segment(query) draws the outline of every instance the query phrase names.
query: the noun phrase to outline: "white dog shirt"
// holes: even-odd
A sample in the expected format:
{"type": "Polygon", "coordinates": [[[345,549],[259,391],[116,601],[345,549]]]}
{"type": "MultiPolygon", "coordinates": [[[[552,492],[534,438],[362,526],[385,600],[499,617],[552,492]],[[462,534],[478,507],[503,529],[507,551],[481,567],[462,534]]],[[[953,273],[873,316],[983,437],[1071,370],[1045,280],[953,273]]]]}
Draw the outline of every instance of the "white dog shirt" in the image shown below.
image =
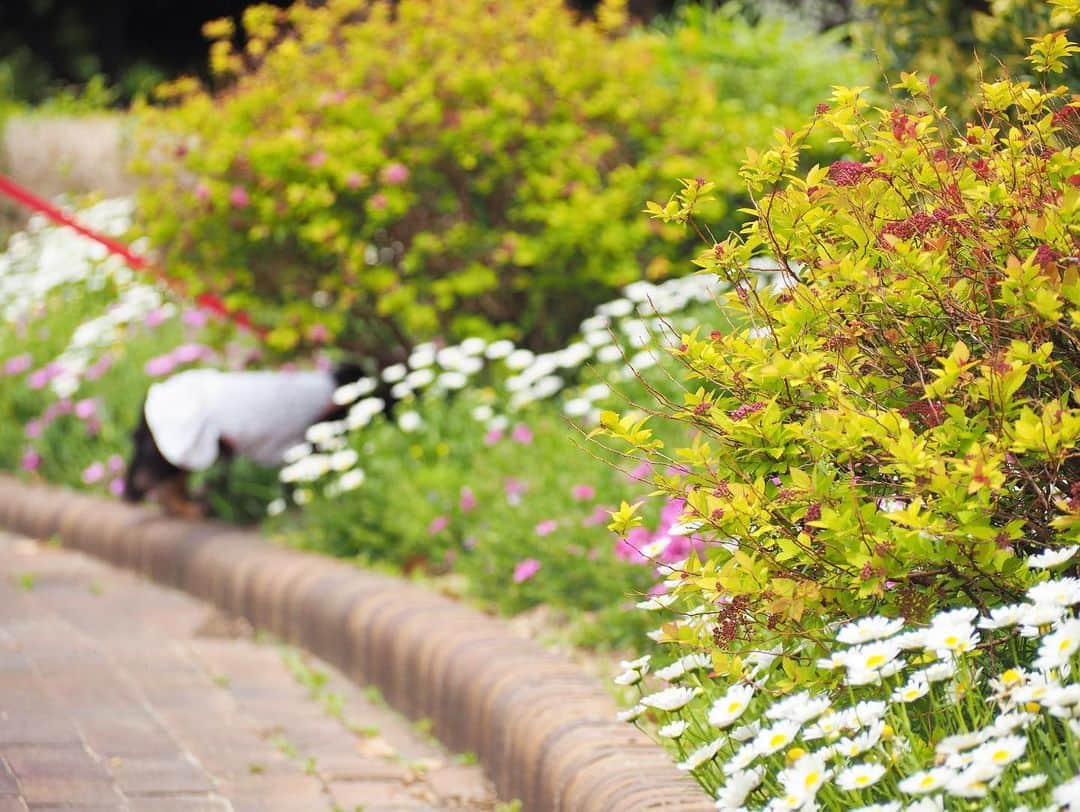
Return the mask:
{"type": "Polygon", "coordinates": [[[206,470],[216,461],[219,451],[219,441],[223,440],[239,454],[269,466],[281,465],[284,451],[303,440],[307,428],[318,420],[331,406],[336,384],[330,373],[318,371],[290,372],[222,372],[210,369],[195,369],[180,373],[150,387],[145,404],[145,417],[152,436],[163,456],[174,465],[189,470],[206,470]]]}

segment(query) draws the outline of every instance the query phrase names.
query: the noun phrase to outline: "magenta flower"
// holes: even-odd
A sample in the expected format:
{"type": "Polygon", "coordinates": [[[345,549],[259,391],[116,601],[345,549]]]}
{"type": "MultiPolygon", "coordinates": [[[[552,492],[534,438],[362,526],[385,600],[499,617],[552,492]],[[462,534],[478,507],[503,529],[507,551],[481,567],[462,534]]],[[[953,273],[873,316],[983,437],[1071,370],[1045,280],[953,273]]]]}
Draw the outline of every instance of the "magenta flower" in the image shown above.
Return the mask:
{"type": "Polygon", "coordinates": [[[467,486],[463,486],[460,493],[459,507],[462,512],[470,512],[477,506],[478,501],[472,489],[467,486]]]}
{"type": "Polygon", "coordinates": [[[43,368],[33,371],[28,378],[27,383],[28,387],[33,390],[39,390],[45,387],[51,379],[47,368],[43,368]]]}
{"type": "Polygon", "coordinates": [[[495,428],[487,432],[484,437],[484,441],[485,445],[490,446],[494,445],[503,439],[503,429],[495,428]]]}
{"type": "Polygon", "coordinates": [[[105,477],[106,471],[105,466],[99,462],[93,462],[82,473],[82,481],[86,484],[93,484],[99,482],[105,477]]]}
{"type": "Polygon", "coordinates": [[[388,204],[388,198],[381,192],[373,195],[370,199],[369,204],[371,208],[378,211],[385,209],[388,204]]]}
{"type": "Polygon", "coordinates": [[[125,488],[125,484],[122,478],[114,478],[109,484],[109,492],[116,497],[120,497],[123,495],[125,488]]]}
{"type": "Polygon", "coordinates": [[[348,189],[355,190],[363,186],[366,181],[365,176],[360,173],[352,172],[346,177],[345,183],[348,189]]]}
{"type": "Polygon", "coordinates": [[[203,310],[195,308],[184,311],[181,317],[181,321],[185,326],[198,329],[203,327],[207,324],[208,316],[203,310]]]}
{"type": "Polygon", "coordinates": [[[250,198],[246,190],[242,187],[238,186],[234,186],[230,191],[228,200],[231,206],[237,209],[245,209],[250,203],[250,198]]]}
{"type": "Polygon", "coordinates": [[[112,356],[105,354],[86,370],[85,377],[89,380],[96,380],[103,376],[110,368],[112,364],[112,356]]]}
{"type": "Polygon", "coordinates": [[[610,522],[610,514],[613,508],[602,505],[597,505],[589,516],[582,520],[582,526],[587,527],[606,524],[610,522]]]}
{"type": "Polygon", "coordinates": [[[595,498],[596,494],[595,488],[588,484],[579,484],[573,486],[571,490],[572,498],[577,501],[590,501],[595,498]]]}
{"type": "Polygon", "coordinates": [[[517,424],[513,429],[511,435],[513,441],[522,444],[531,444],[534,438],[533,431],[525,424],[517,424]]]}
{"type": "Polygon", "coordinates": [[[101,429],[101,421],[95,416],[93,416],[86,421],[85,422],[85,428],[87,436],[93,437],[98,435],[101,429]]]}
{"type": "Polygon", "coordinates": [[[324,150],[319,150],[308,156],[307,161],[308,166],[313,169],[317,169],[325,165],[328,158],[327,154],[324,150]]]}
{"type": "Polygon", "coordinates": [[[26,450],[23,455],[21,461],[21,466],[24,471],[36,471],[39,467],[42,461],[40,454],[35,450],[31,448],[26,450]]]}
{"type": "Polygon", "coordinates": [[[527,484],[523,481],[513,477],[508,477],[504,482],[504,489],[508,503],[515,506],[520,504],[522,497],[528,489],[527,484]]]}
{"type": "Polygon", "coordinates": [[[650,463],[643,461],[630,471],[628,475],[630,479],[637,480],[645,479],[651,475],[652,471],[652,466],[650,463]]]}
{"type": "Polygon", "coordinates": [[[199,182],[195,188],[195,195],[198,200],[202,202],[207,202],[211,196],[211,191],[208,185],[203,182],[199,182]]]}
{"type": "Polygon", "coordinates": [[[168,319],[168,314],[166,310],[162,308],[158,308],[149,312],[146,316],[144,322],[146,326],[152,329],[158,327],[168,319]]]}
{"type": "Polygon", "coordinates": [[[559,524],[558,520],[552,519],[539,522],[535,527],[535,531],[537,535],[542,537],[550,535],[558,529],[559,524]]]}
{"type": "Polygon", "coordinates": [[[115,474],[121,473],[125,467],[124,459],[119,455],[111,455],[107,461],[107,467],[110,473],[115,474]]]}
{"type": "Polygon", "coordinates": [[[145,364],[144,369],[146,373],[152,377],[160,377],[172,373],[175,368],[176,363],[170,355],[162,355],[151,359],[145,364]]]}
{"type": "Polygon", "coordinates": [[[513,574],[513,582],[519,584],[530,579],[535,576],[542,566],[541,562],[536,559],[528,558],[518,563],[515,567],[513,574]]]}
{"type": "Polygon", "coordinates": [[[410,174],[408,168],[402,164],[397,162],[393,162],[385,166],[382,171],[381,176],[383,182],[389,185],[399,185],[405,183],[408,179],[410,174]]]}
{"type": "Polygon", "coordinates": [[[429,525],[427,529],[429,535],[435,535],[443,531],[449,526],[450,522],[449,518],[443,514],[434,518],[429,525]]]}
{"type": "Polygon", "coordinates": [[[314,343],[326,343],[330,338],[330,333],[326,326],[322,324],[313,324],[308,330],[308,339],[314,343]]]}
{"type": "Polygon", "coordinates": [[[92,399],[84,399],[74,403],[74,413],[80,420],[88,420],[96,414],[97,410],[97,403],[92,399]]]}
{"type": "Polygon", "coordinates": [[[32,419],[25,424],[25,433],[28,438],[36,438],[40,437],[44,429],[44,425],[40,419],[32,419]]]}
{"type": "Polygon", "coordinates": [[[32,366],[32,358],[29,352],[8,358],[4,365],[4,373],[7,375],[15,375],[24,373],[32,366]]]}

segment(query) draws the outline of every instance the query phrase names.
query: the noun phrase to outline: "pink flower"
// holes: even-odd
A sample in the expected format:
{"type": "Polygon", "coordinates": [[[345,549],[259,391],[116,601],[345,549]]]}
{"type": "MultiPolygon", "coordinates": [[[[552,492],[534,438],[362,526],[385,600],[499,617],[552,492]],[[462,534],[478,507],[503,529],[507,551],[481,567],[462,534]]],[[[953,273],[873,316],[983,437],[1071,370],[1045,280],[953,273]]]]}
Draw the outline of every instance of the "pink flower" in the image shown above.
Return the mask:
{"type": "Polygon", "coordinates": [[[663,581],[659,582],[649,589],[648,594],[651,596],[657,596],[666,594],[668,590],[667,585],[663,581]]]}
{"type": "Polygon", "coordinates": [[[518,563],[515,567],[513,574],[513,583],[521,583],[530,579],[535,576],[542,566],[541,562],[533,558],[528,558],[518,563]]]}
{"type": "Polygon", "coordinates": [[[629,479],[638,480],[645,479],[651,475],[652,471],[652,465],[644,460],[628,473],[629,479]]]}
{"type": "Polygon", "coordinates": [[[209,200],[211,196],[211,191],[209,187],[206,183],[200,181],[196,186],[194,192],[197,199],[202,202],[205,202],[209,200]]]}
{"type": "Polygon", "coordinates": [[[595,488],[588,484],[579,484],[572,487],[571,492],[572,498],[578,501],[590,501],[595,498],[596,494],[595,488]]]}
{"type": "Polygon", "coordinates": [[[587,527],[606,524],[610,522],[610,514],[613,509],[609,506],[597,505],[591,515],[582,520],[582,526],[587,527]]]}
{"type": "Polygon", "coordinates": [[[94,416],[97,410],[97,405],[93,399],[83,399],[74,404],[74,412],[77,417],[82,420],[86,420],[94,416]]]}
{"type": "Polygon", "coordinates": [[[513,477],[507,477],[504,482],[504,490],[506,495],[507,501],[510,505],[519,505],[522,497],[528,488],[527,484],[521,480],[513,477]]]}
{"type": "Polygon", "coordinates": [[[25,424],[25,433],[28,438],[37,438],[41,436],[44,426],[41,420],[37,419],[32,419],[25,424]]]}
{"type": "Polygon", "coordinates": [[[523,424],[516,424],[512,431],[511,436],[514,441],[521,444],[531,444],[534,438],[533,433],[527,425],[523,424]]]}
{"type": "Polygon", "coordinates": [[[105,466],[98,462],[93,462],[82,473],[82,481],[86,484],[93,484],[103,479],[106,473],[105,466]]]}
{"type": "Polygon", "coordinates": [[[86,370],[85,377],[89,380],[96,380],[103,376],[108,371],[112,364],[112,356],[105,354],[86,370]]]}
{"type": "Polygon", "coordinates": [[[231,206],[237,209],[245,209],[250,203],[250,199],[246,190],[240,186],[234,186],[230,191],[228,200],[231,206]]]}
{"type": "Polygon", "coordinates": [[[550,519],[539,522],[535,527],[535,531],[537,535],[543,537],[549,535],[557,530],[559,525],[558,521],[554,519],[550,519]]]}
{"type": "Polygon", "coordinates": [[[208,320],[208,315],[203,311],[199,309],[190,309],[184,311],[181,317],[182,322],[185,326],[197,329],[204,327],[208,320]]]}
{"type": "Polygon", "coordinates": [[[123,471],[125,466],[124,459],[119,455],[111,455],[107,461],[107,467],[110,473],[117,474],[123,471]]]}
{"type": "Polygon", "coordinates": [[[319,150],[308,156],[307,161],[308,166],[313,169],[317,169],[323,166],[326,162],[328,157],[326,152],[322,150],[319,150]]]}
{"type": "Polygon", "coordinates": [[[152,377],[160,377],[170,374],[175,369],[176,363],[170,355],[161,355],[147,361],[144,367],[145,372],[152,377]]]}
{"type": "Polygon", "coordinates": [[[449,525],[450,521],[447,516],[442,515],[434,518],[429,525],[427,529],[429,535],[435,535],[446,529],[449,525]]]}
{"type": "Polygon", "coordinates": [[[381,175],[382,181],[388,185],[399,185],[407,181],[410,173],[407,167],[396,161],[385,166],[382,171],[381,175]]]}
{"type": "Polygon", "coordinates": [[[145,318],[144,322],[146,326],[152,329],[158,327],[167,320],[168,314],[166,310],[162,308],[156,308],[148,313],[145,318]]]}
{"type": "Polygon", "coordinates": [[[29,449],[24,452],[21,461],[21,467],[26,471],[34,471],[38,469],[41,463],[42,459],[39,453],[33,449],[29,449]]]}
{"type": "Polygon", "coordinates": [[[95,415],[85,422],[85,428],[87,436],[94,437],[101,431],[101,422],[95,415]]]}
{"type": "Polygon", "coordinates": [[[379,211],[385,209],[388,204],[388,199],[382,192],[374,194],[368,202],[372,209],[379,211]]]}
{"type": "Polygon", "coordinates": [[[345,183],[348,189],[355,190],[363,186],[366,181],[366,177],[362,174],[357,172],[352,172],[345,178],[345,183]]]}
{"type": "Polygon", "coordinates": [[[470,512],[477,506],[478,501],[472,489],[467,486],[463,486],[460,493],[459,507],[462,512],[470,512]]]}
{"type": "Polygon", "coordinates": [[[479,540],[474,536],[467,536],[462,543],[465,548],[471,550],[475,548],[479,540]]]}
{"type": "Polygon", "coordinates": [[[308,331],[308,336],[309,340],[315,343],[324,343],[328,341],[330,337],[330,332],[323,324],[312,324],[308,331]]]}
{"type": "Polygon", "coordinates": [[[503,437],[503,429],[496,428],[488,431],[484,437],[484,442],[486,446],[491,446],[499,442],[503,437]]]}
{"type": "Polygon", "coordinates": [[[211,355],[211,350],[204,345],[196,343],[188,343],[177,346],[171,353],[171,358],[177,365],[190,363],[207,358],[211,355]]]}
{"type": "Polygon", "coordinates": [[[114,478],[109,484],[109,490],[112,495],[116,497],[120,497],[123,495],[125,488],[125,484],[122,478],[114,478]]]}
{"type": "Polygon", "coordinates": [[[4,365],[4,373],[7,375],[15,375],[24,373],[32,366],[32,358],[29,352],[8,358],[4,365]]]}

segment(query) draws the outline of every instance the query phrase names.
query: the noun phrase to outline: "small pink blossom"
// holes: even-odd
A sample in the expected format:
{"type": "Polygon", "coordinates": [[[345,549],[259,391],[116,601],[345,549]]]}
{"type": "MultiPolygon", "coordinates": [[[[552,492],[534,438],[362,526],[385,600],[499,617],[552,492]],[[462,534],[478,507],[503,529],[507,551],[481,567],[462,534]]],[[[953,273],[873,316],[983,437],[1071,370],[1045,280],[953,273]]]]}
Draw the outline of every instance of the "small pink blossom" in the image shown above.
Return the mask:
{"type": "Polygon", "coordinates": [[[535,531],[538,536],[545,537],[555,532],[558,528],[559,524],[558,520],[553,519],[550,519],[539,522],[535,527],[535,531]]]}
{"type": "Polygon", "coordinates": [[[649,462],[643,461],[630,471],[628,475],[631,480],[641,480],[649,477],[652,473],[652,466],[649,462]]]}
{"type": "Polygon", "coordinates": [[[237,209],[243,209],[249,206],[250,202],[250,198],[246,189],[240,186],[234,186],[230,191],[228,200],[231,206],[237,209]]]}
{"type": "Polygon", "coordinates": [[[175,347],[171,354],[171,358],[177,365],[191,363],[208,358],[213,353],[210,349],[204,345],[196,343],[186,343],[175,347]]]}
{"type": "Polygon", "coordinates": [[[207,202],[211,196],[211,191],[209,187],[206,183],[200,181],[196,186],[194,192],[197,199],[202,202],[207,202]]]}
{"type": "Polygon", "coordinates": [[[380,192],[375,194],[370,198],[369,203],[372,209],[380,211],[386,208],[388,204],[388,200],[385,194],[380,192]]]}
{"type": "Polygon", "coordinates": [[[470,512],[477,506],[478,502],[477,498],[471,488],[463,486],[460,493],[459,507],[462,512],[470,512]]]}
{"type": "Polygon", "coordinates": [[[310,326],[308,330],[308,339],[314,343],[326,343],[330,338],[330,333],[325,325],[316,323],[310,326]]]}
{"type": "Polygon", "coordinates": [[[449,526],[450,522],[449,518],[443,514],[434,518],[429,525],[427,529],[429,535],[435,535],[442,532],[444,530],[449,526]]]}
{"type": "Polygon", "coordinates": [[[495,428],[490,430],[485,434],[484,439],[485,445],[490,446],[494,445],[501,441],[503,437],[503,429],[495,428]]]}
{"type": "Polygon", "coordinates": [[[572,498],[577,501],[590,501],[595,498],[596,494],[595,488],[591,485],[587,484],[577,484],[572,487],[571,492],[572,498]]]}
{"type": "Polygon", "coordinates": [[[27,386],[33,390],[39,390],[45,387],[51,379],[51,377],[47,367],[36,370],[29,375],[27,382],[27,386]]]}
{"type": "Polygon", "coordinates": [[[86,420],[94,416],[97,411],[97,403],[92,399],[84,399],[74,403],[74,413],[80,420],[86,420]]]}
{"type": "Polygon", "coordinates": [[[666,594],[668,590],[667,586],[662,580],[649,589],[648,594],[651,596],[657,596],[666,594]]]}
{"type": "Polygon", "coordinates": [[[109,492],[116,497],[121,497],[125,490],[125,484],[122,478],[115,478],[109,482],[109,492]]]}
{"type": "Polygon", "coordinates": [[[104,355],[86,370],[85,377],[92,381],[100,378],[110,369],[113,362],[111,355],[104,355]]]}
{"type": "Polygon", "coordinates": [[[402,164],[397,162],[393,162],[385,166],[382,171],[381,175],[382,181],[388,185],[399,185],[405,183],[408,179],[410,174],[408,168],[402,164]]]}
{"type": "Polygon", "coordinates": [[[161,355],[147,361],[144,367],[145,372],[152,377],[160,377],[172,373],[175,368],[176,363],[170,355],[161,355]]]}
{"type": "Polygon", "coordinates": [[[308,166],[313,169],[321,168],[326,162],[328,157],[326,152],[322,150],[319,150],[308,156],[307,161],[308,166]]]}
{"type": "Polygon", "coordinates": [[[4,373],[7,375],[17,375],[25,372],[32,366],[32,358],[29,352],[8,358],[4,365],[4,373]]]}
{"type": "Polygon", "coordinates": [[[208,319],[208,315],[204,310],[197,309],[189,309],[184,311],[181,317],[181,321],[185,326],[197,329],[204,327],[207,323],[208,319]]]}
{"type": "Polygon", "coordinates": [[[470,535],[465,538],[462,543],[465,548],[469,550],[473,550],[477,546],[478,540],[475,536],[470,535]]]}
{"type": "Polygon", "coordinates": [[[604,525],[610,522],[610,514],[613,508],[602,505],[597,505],[593,510],[591,515],[582,520],[582,526],[587,527],[600,525],[604,525]]]}
{"type": "Polygon", "coordinates": [[[107,467],[110,473],[117,474],[121,473],[125,467],[124,459],[119,455],[111,455],[107,461],[107,467]]]}
{"type": "Polygon", "coordinates": [[[21,460],[21,466],[24,471],[36,471],[40,466],[42,459],[39,453],[33,449],[27,449],[24,453],[21,460]]]}
{"type": "Polygon", "coordinates": [[[366,177],[362,174],[357,172],[352,172],[347,175],[345,181],[346,187],[351,190],[355,190],[363,186],[366,181],[366,177]]]}
{"type": "Polygon", "coordinates": [[[521,503],[522,497],[528,489],[528,485],[523,481],[513,477],[507,477],[504,482],[504,489],[508,503],[515,506],[521,503]]]}
{"type": "Polygon", "coordinates": [[[541,562],[533,558],[528,558],[518,563],[515,567],[513,574],[513,582],[519,584],[530,579],[535,576],[542,566],[541,562]]]}
{"type": "Polygon", "coordinates": [[[511,435],[513,441],[522,444],[532,444],[534,437],[532,430],[525,424],[518,424],[514,426],[511,435]]]}
{"type": "Polygon", "coordinates": [[[97,436],[101,429],[101,421],[96,415],[85,421],[85,429],[87,436],[92,437],[97,436]]]}
{"type": "Polygon", "coordinates": [[[152,329],[158,327],[168,319],[168,312],[163,308],[156,308],[148,313],[145,318],[144,322],[146,326],[152,329]]]}
{"type": "Polygon", "coordinates": [[[25,424],[25,433],[27,437],[32,439],[40,437],[44,429],[44,426],[42,421],[38,419],[32,419],[25,424]]]}
{"type": "Polygon", "coordinates": [[[82,481],[86,484],[93,484],[99,482],[104,478],[106,473],[105,466],[99,462],[93,462],[82,473],[82,481]]]}

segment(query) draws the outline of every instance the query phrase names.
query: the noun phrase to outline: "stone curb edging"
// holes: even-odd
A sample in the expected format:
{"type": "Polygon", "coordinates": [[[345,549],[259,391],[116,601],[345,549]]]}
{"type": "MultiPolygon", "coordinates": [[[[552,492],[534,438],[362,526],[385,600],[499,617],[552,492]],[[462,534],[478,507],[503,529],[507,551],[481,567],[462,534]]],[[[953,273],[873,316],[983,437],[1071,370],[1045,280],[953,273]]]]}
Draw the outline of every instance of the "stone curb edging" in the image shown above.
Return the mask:
{"type": "Polygon", "coordinates": [[[274,546],[258,535],[211,523],[195,523],[161,517],[155,512],[52,487],[27,485],[0,474],[0,526],[35,538],[59,537],[62,543],[203,599],[325,659],[357,682],[377,685],[392,706],[411,717],[432,719],[433,733],[451,749],[476,752],[502,798],[519,798],[529,812],[635,812],[641,810],[704,812],[715,807],[690,780],[676,771],[667,756],[640,732],[615,720],[616,705],[598,683],[572,664],[509,632],[500,622],[470,608],[396,578],[366,572],[339,561],[274,546]]]}

